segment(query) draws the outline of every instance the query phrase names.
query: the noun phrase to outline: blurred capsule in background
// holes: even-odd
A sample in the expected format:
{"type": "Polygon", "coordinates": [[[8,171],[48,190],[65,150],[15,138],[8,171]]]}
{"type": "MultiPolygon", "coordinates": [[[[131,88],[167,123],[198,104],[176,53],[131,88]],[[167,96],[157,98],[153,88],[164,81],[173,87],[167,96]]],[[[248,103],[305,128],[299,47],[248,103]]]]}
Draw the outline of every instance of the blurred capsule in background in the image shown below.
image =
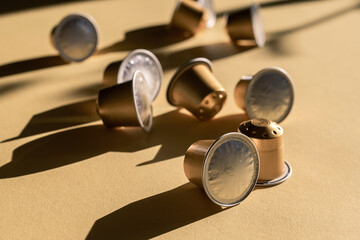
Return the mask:
{"type": "Polygon", "coordinates": [[[228,14],[226,26],[226,29],[232,41],[237,45],[254,45],[260,47],[264,47],[266,40],[264,26],[262,18],[260,14],[260,4],[252,4],[250,7],[239,10],[228,14]]]}
{"type": "Polygon", "coordinates": [[[169,25],[172,30],[176,32],[179,32],[188,37],[192,36],[206,28],[207,22],[208,24],[209,15],[208,11],[196,1],[190,0],[179,0],[176,7],[169,25]]]}
{"type": "Polygon", "coordinates": [[[216,21],[216,13],[214,7],[213,1],[211,0],[193,0],[195,1],[199,4],[205,9],[208,11],[208,18],[206,23],[206,27],[208,28],[212,28],[215,25],[216,21]]]}
{"type": "Polygon", "coordinates": [[[92,55],[96,50],[98,44],[99,38],[99,32],[97,24],[93,17],[87,14],[83,13],[78,13],[69,15],[62,19],[58,25],[54,27],[51,33],[51,40],[52,44],[58,51],[60,55],[65,61],[70,62],[80,62],[86,59],[92,55]]]}

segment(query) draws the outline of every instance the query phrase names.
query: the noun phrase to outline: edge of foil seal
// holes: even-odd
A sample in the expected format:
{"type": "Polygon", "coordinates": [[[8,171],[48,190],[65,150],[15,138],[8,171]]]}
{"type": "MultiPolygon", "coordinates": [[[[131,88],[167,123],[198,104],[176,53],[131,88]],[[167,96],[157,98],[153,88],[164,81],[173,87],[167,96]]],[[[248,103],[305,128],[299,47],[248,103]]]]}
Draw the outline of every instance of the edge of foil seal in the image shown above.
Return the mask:
{"type": "MultiPolygon", "coordinates": [[[[203,164],[203,168],[202,177],[203,181],[204,189],[209,198],[215,203],[221,206],[225,207],[229,207],[234,206],[238,204],[244,200],[252,191],[256,185],[258,179],[260,167],[260,157],[255,145],[251,139],[244,134],[235,132],[231,132],[223,135],[214,141],[214,142],[210,147],[205,157],[203,164]],[[223,144],[231,141],[232,140],[238,141],[240,142],[249,148],[249,152],[254,162],[252,163],[254,167],[252,173],[250,180],[247,185],[245,190],[241,190],[243,191],[236,195],[238,195],[234,201],[229,203],[221,201],[218,197],[212,195],[211,190],[208,185],[208,167],[212,159],[209,159],[210,156],[212,158],[216,150],[220,148],[223,144]]],[[[231,174],[231,172],[225,172],[225,170],[223,174],[231,174]]]]}
{"type": "MultiPolygon", "coordinates": [[[[250,118],[250,119],[257,118],[264,118],[279,123],[281,122],[287,117],[291,110],[294,102],[294,85],[292,80],[290,76],[284,69],[277,67],[269,67],[259,71],[259,72],[254,75],[252,80],[250,81],[245,94],[245,102],[246,110],[250,118]],[[251,106],[250,99],[251,96],[248,94],[252,94],[254,85],[260,80],[258,79],[262,79],[263,75],[270,73],[274,74],[281,75],[281,77],[287,82],[288,86],[287,90],[289,91],[289,103],[286,104],[286,109],[282,114],[277,117],[277,119],[272,119],[267,116],[261,116],[263,115],[258,116],[254,111],[251,106]]],[[[279,95],[275,96],[279,98],[279,95]]],[[[271,86],[275,89],[276,87],[271,86]]]]}
{"type": "MultiPolygon", "coordinates": [[[[162,67],[158,59],[153,53],[148,50],[144,49],[137,49],[130,52],[121,63],[118,73],[117,82],[118,83],[126,82],[132,79],[124,79],[124,75],[125,73],[126,67],[131,59],[135,56],[138,55],[147,55],[155,64],[157,68],[159,77],[152,76],[153,78],[152,80],[146,79],[147,84],[151,85],[151,83],[155,83],[157,86],[153,92],[150,92],[152,102],[155,100],[158,95],[159,94],[162,83],[163,73],[162,67]]],[[[149,86],[148,86],[149,90],[150,91],[151,86],[149,86]]],[[[136,67],[136,64],[135,66],[132,67],[136,67]]],[[[135,69],[134,74],[136,71],[135,69]]]]}

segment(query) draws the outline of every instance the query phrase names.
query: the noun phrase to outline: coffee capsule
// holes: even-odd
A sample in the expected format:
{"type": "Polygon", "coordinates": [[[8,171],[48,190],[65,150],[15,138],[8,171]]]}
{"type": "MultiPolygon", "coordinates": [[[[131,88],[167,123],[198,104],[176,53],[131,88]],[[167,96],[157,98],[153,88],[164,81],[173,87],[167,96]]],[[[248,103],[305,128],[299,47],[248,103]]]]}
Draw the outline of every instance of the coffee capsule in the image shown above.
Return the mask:
{"type": "Polygon", "coordinates": [[[215,140],[200,140],[191,145],[187,151],[184,160],[184,172],[189,181],[203,188],[210,199],[215,203],[221,206],[226,207],[237,205],[249,195],[255,186],[258,178],[259,170],[259,154],[253,142],[246,135],[239,133],[228,133],[215,140]]]}
{"type": "Polygon", "coordinates": [[[203,7],[203,8],[207,10],[208,14],[208,18],[206,23],[206,27],[208,28],[212,28],[215,25],[216,21],[216,13],[214,7],[213,1],[211,0],[194,0],[199,4],[203,7]]]}
{"type": "Polygon", "coordinates": [[[257,118],[264,118],[279,123],[287,117],[293,105],[294,99],[294,89],[292,81],[288,73],[283,69],[276,67],[267,68],[260,71],[253,76],[243,76],[235,88],[234,95],[235,102],[239,108],[243,109],[248,115],[250,119],[257,118]]]}
{"type": "Polygon", "coordinates": [[[53,46],[58,50],[60,55],[65,61],[72,62],[80,62],[86,59],[92,55],[96,50],[98,43],[99,37],[99,33],[96,21],[89,15],[82,13],[67,15],[56,27],[54,27],[51,33],[51,41],[53,46]]]}
{"type": "Polygon", "coordinates": [[[207,58],[195,58],[179,68],[170,81],[167,91],[167,100],[171,105],[176,106],[183,107],[192,113],[196,117],[201,120],[209,120],[220,111],[226,99],[226,93],[223,87],[215,77],[212,72],[212,64],[207,58]]]}
{"type": "Polygon", "coordinates": [[[98,96],[98,113],[102,120],[105,126],[110,128],[114,127],[129,126],[140,126],[144,131],[148,132],[151,130],[153,122],[151,101],[145,77],[140,71],[136,71],[133,76],[132,80],[109,87],[100,90],[98,96]]]}
{"type": "Polygon", "coordinates": [[[283,182],[291,176],[292,170],[291,166],[288,162],[284,160],[284,154],[283,131],[282,127],[276,123],[266,119],[257,118],[243,122],[239,125],[238,130],[241,133],[246,135],[253,141],[257,148],[258,152],[260,156],[260,171],[257,186],[270,186],[278,184],[283,182]]]}
{"type": "Polygon", "coordinates": [[[118,62],[110,64],[106,69],[104,73],[103,81],[105,86],[110,86],[114,85],[128,81],[132,79],[134,73],[139,70],[144,76],[149,89],[151,101],[155,100],[159,93],[162,81],[163,71],[160,63],[157,57],[151,52],[147,50],[143,49],[136,49],[128,54],[126,58],[119,64],[118,62]]]}
{"type": "Polygon", "coordinates": [[[252,4],[250,7],[233,12],[228,15],[226,26],[226,29],[230,37],[235,44],[240,45],[256,45],[259,47],[264,47],[266,39],[265,34],[262,18],[260,14],[260,6],[257,4],[252,4]]]}
{"type": "Polygon", "coordinates": [[[195,1],[191,0],[179,0],[173,15],[170,23],[170,27],[176,31],[181,31],[186,35],[190,35],[190,36],[194,35],[205,28],[208,21],[208,11],[195,1]]]}

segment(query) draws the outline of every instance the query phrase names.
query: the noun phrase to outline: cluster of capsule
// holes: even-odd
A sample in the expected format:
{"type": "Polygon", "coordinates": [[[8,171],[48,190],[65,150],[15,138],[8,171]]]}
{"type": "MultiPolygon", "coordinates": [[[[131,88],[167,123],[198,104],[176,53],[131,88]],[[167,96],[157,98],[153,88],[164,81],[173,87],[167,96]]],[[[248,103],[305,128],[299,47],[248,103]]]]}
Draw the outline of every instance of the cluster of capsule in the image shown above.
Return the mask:
{"type": "MultiPolygon", "coordinates": [[[[262,70],[252,76],[243,76],[235,87],[234,98],[236,105],[245,112],[250,120],[240,124],[236,132],[228,133],[215,140],[201,140],[190,146],[185,155],[184,162],[185,175],[190,181],[202,187],[213,202],[224,207],[236,205],[246,198],[255,186],[271,186],[285,181],[291,174],[291,165],[284,160],[283,141],[283,129],[278,124],[287,117],[292,107],[294,99],[294,90],[290,75],[284,70],[276,66],[262,70]]],[[[144,131],[149,132],[153,124],[152,103],[159,93],[163,76],[161,64],[153,53],[144,49],[135,49],[120,64],[110,64],[104,71],[104,88],[98,92],[97,111],[106,127],[140,126],[144,131]]],[[[173,106],[185,108],[197,118],[203,121],[210,120],[220,111],[227,98],[227,93],[212,71],[213,67],[207,58],[195,58],[179,68],[170,81],[166,95],[168,102],[173,106]]],[[[75,14],[66,17],[52,31],[52,42],[64,60],[79,62],[91,56],[96,50],[98,39],[98,30],[94,19],[84,14],[75,14]]],[[[215,24],[216,16],[211,1],[180,0],[175,10],[170,24],[171,28],[188,35],[193,35],[205,27],[211,28],[215,24]]],[[[254,4],[248,8],[231,13],[228,16],[226,28],[232,41],[237,44],[241,41],[249,41],[258,46],[263,46],[266,41],[258,6],[254,4]]]]}

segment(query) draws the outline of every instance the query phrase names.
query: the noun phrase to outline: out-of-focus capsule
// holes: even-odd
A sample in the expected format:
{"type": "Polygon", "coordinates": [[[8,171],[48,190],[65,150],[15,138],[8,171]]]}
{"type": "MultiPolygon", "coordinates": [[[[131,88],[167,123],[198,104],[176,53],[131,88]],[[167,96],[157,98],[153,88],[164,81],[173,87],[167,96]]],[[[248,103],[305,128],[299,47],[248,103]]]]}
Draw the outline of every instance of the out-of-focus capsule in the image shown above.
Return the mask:
{"type": "Polygon", "coordinates": [[[96,21],[90,15],[82,13],[67,15],[58,25],[54,27],[51,33],[51,41],[54,47],[58,50],[60,55],[65,61],[72,62],[80,62],[86,59],[92,55],[96,50],[98,44],[99,38],[99,33],[96,21]]]}

